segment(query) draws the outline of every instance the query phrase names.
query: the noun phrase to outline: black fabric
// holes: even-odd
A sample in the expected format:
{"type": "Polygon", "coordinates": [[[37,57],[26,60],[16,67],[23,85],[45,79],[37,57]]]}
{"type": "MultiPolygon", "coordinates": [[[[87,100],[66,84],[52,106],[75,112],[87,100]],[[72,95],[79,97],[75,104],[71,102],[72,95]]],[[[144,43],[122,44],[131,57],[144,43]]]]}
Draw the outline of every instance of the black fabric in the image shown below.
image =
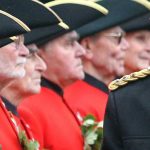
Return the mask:
{"type": "Polygon", "coordinates": [[[12,39],[6,38],[5,39],[1,39],[0,42],[0,47],[2,47],[14,41],[10,40],[12,39]]]}
{"type": "MultiPolygon", "coordinates": [[[[41,45],[57,37],[62,35],[63,34],[64,34],[64,30],[66,29],[63,29],[59,26],[50,26],[46,27],[40,28],[35,29],[30,32],[26,34],[25,35],[25,45],[32,44],[32,43],[36,43],[37,45],[41,45]]],[[[66,33],[70,31],[71,30],[67,30],[66,32],[65,30],[66,33]]]]}
{"type": "Polygon", "coordinates": [[[149,150],[150,148],[150,76],[145,77],[145,78],[137,80],[127,84],[125,87],[121,87],[118,89],[110,93],[108,103],[106,108],[106,112],[104,122],[104,139],[103,146],[102,150],[149,150]]]}
{"type": "Polygon", "coordinates": [[[0,0],[0,9],[5,11],[15,16],[21,20],[28,25],[31,29],[34,28],[46,26],[51,25],[57,24],[59,22],[57,18],[46,8],[40,4],[34,1],[28,0],[0,0]]]}
{"type": "Polygon", "coordinates": [[[0,39],[3,38],[4,38],[16,35],[21,34],[26,32],[26,30],[21,27],[16,21],[5,15],[0,13],[0,39]]]}
{"type": "Polygon", "coordinates": [[[52,0],[39,0],[43,3],[47,3],[51,1],[54,1],[52,0]]]}
{"type": "Polygon", "coordinates": [[[1,97],[3,102],[4,102],[5,105],[7,110],[12,112],[14,115],[18,116],[17,107],[15,106],[6,99],[7,98],[1,97]]]}
{"type": "Polygon", "coordinates": [[[95,21],[92,22],[78,29],[77,31],[79,34],[81,38],[83,38],[85,37],[96,33],[121,24],[129,20],[141,15],[148,13],[149,11],[146,7],[134,1],[130,0],[104,0],[99,2],[102,6],[106,7],[109,11],[109,14],[106,16],[100,18],[95,21]]]}
{"type": "Polygon", "coordinates": [[[106,93],[107,95],[109,92],[108,87],[102,82],[98,80],[92,76],[86,73],[85,72],[85,76],[84,81],[99,89],[106,93]]]}
{"type": "Polygon", "coordinates": [[[94,9],[88,6],[83,5],[76,3],[67,3],[65,4],[61,4],[54,6],[51,7],[62,19],[70,28],[67,30],[63,29],[58,26],[48,27],[44,28],[40,28],[36,30],[34,30],[30,33],[26,35],[25,42],[25,44],[29,44],[34,42],[39,45],[41,45],[62,35],[76,29],[81,26],[100,17],[101,17],[105,15],[94,9]]]}
{"type": "Polygon", "coordinates": [[[51,89],[61,96],[63,96],[63,91],[59,86],[54,83],[50,81],[45,78],[42,78],[41,86],[51,89]]]}
{"type": "Polygon", "coordinates": [[[139,30],[150,30],[150,13],[147,14],[139,17],[138,17],[120,26],[127,32],[131,32],[139,30]]]}

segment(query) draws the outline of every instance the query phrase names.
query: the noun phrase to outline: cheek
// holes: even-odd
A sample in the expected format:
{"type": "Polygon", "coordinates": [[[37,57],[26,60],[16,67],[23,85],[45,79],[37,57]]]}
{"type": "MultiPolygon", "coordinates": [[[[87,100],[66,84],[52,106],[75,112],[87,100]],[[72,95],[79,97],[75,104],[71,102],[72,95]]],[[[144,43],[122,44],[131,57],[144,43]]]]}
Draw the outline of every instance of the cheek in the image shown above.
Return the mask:
{"type": "Polygon", "coordinates": [[[137,58],[138,60],[141,53],[141,50],[143,50],[139,48],[135,49],[133,48],[134,49],[130,49],[126,52],[125,57],[126,62],[127,61],[131,61],[132,62],[137,61],[137,58]]]}
{"type": "Polygon", "coordinates": [[[76,63],[77,59],[80,59],[78,58],[76,58],[74,52],[68,52],[64,53],[58,56],[57,59],[60,65],[63,64],[67,66],[65,67],[69,66],[72,66],[76,63]]]}
{"type": "Polygon", "coordinates": [[[14,64],[17,60],[17,55],[14,51],[14,53],[9,53],[11,54],[7,53],[9,54],[5,53],[7,54],[0,54],[0,61],[4,63],[6,62],[8,64],[14,64]]]}
{"type": "Polygon", "coordinates": [[[129,45],[128,52],[131,53],[135,54],[139,52],[144,50],[144,48],[143,44],[140,43],[136,41],[132,41],[134,42],[130,42],[129,45]]]}
{"type": "Polygon", "coordinates": [[[35,69],[34,62],[31,61],[27,59],[27,61],[24,67],[26,72],[25,78],[26,77],[27,79],[28,75],[30,78],[34,73],[35,69]]]}

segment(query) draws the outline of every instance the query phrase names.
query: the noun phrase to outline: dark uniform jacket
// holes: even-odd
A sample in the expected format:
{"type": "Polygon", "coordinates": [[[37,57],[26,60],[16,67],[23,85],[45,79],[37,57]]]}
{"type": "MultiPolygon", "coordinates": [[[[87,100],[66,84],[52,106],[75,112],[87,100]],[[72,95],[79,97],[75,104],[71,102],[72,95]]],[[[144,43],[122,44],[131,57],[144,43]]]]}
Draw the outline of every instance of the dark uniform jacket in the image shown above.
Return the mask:
{"type": "Polygon", "coordinates": [[[42,85],[41,93],[30,97],[27,99],[20,105],[19,110],[20,115],[28,122],[30,126],[33,131],[34,136],[39,140],[41,145],[45,148],[51,150],[83,150],[83,139],[80,127],[78,121],[69,107],[63,98],[63,94],[62,90],[58,86],[51,82],[43,78],[42,85]]]}
{"type": "MultiPolygon", "coordinates": [[[[106,109],[106,114],[104,122],[104,139],[103,146],[102,150],[150,150],[150,76],[146,76],[150,73],[150,71],[147,71],[147,75],[139,75],[134,79],[137,81],[135,81],[130,82],[132,80],[132,76],[137,76],[135,75],[127,76],[127,82],[129,82],[126,86],[122,87],[119,88],[111,92],[109,98],[108,103],[106,109]],[[137,78],[142,78],[140,79],[137,78]]],[[[124,81],[126,80],[124,76],[124,80],[119,80],[114,84],[121,85],[126,84],[124,81]]]]}
{"type": "Polygon", "coordinates": [[[80,80],[74,83],[66,88],[64,94],[65,99],[74,112],[77,117],[78,117],[79,121],[81,116],[81,120],[82,122],[82,118],[89,114],[92,114],[97,120],[98,121],[102,121],[104,118],[104,114],[107,101],[108,97],[108,89],[106,85],[102,82],[87,74],[86,75],[84,80],[80,80]]]}

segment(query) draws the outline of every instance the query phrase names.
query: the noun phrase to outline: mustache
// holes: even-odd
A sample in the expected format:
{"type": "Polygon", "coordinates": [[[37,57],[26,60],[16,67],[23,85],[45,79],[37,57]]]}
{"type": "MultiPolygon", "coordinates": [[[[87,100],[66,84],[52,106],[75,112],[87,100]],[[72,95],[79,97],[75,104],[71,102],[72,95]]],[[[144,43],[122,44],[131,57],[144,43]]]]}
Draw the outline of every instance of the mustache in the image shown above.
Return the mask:
{"type": "Polygon", "coordinates": [[[23,57],[22,58],[18,58],[16,62],[18,64],[26,64],[27,60],[27,58],[23,57]]]}

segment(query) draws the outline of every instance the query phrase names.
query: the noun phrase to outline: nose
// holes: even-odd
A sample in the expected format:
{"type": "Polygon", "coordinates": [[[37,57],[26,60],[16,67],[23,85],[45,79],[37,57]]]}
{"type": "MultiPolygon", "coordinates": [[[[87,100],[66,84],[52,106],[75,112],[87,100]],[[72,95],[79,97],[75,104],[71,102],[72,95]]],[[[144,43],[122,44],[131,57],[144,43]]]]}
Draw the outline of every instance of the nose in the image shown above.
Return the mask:
{"type": "Polygon", "coordinates": [[[22,43],[19,45],[19,54],[20,56],[27,57],[29,55],[29,51],[27,47],[22,43]]]}
{"type": "Polygon", "coordinates": [[[37,70],[42,73],[43,72],[47,69],[46,63],[44,61],[41,57],[36,54],[36,59],[37,61],[35,66],[36,70],[37,70]]]}
{"type": "Polygon", "coordinates": [[[86,55],[86,51],[84,47],[80,44],[78,43],[80,42],[76,42],[76,44],[77,54],[76,52],[77,56],[82,57],[86,55]]]}
{"type": "Polygon", "coordinates": [[[129,48],[129,44],[125,37],[123,37],[121,41],[120,46],[122,50],[127,50],[129,48]]]}

